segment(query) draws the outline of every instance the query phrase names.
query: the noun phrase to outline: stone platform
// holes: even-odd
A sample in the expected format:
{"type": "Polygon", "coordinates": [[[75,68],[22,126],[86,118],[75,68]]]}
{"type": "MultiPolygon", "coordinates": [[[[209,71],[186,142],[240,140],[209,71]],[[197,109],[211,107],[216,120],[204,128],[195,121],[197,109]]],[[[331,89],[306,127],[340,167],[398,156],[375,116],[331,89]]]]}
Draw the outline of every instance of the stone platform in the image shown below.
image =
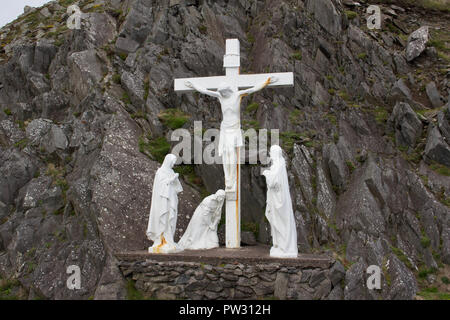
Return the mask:
{"type": "Polygon", "coordinates": [[[126,261],[138,261],[148,259],[158,261],[172,261],[199,262],[217,265],[222,264],[233,264],[237,263],[248,264],[256,264],[279,263],[285,266],[296,266],[302,268],[310,267],[313,268],[329,268],[333,261],[330,257],[324,255],[304,254],[299,254],[297,258],[290,258],[286,259],[274,258],[269,256],[270,246],[259,245],[257,246],[247,246],[236,249],[228,249],[224,247],[206,250],[187,250],[182,252],[169,254],[156,254],[145,251],[138,251],[123,253],[117,253],[116,256],[119,260],[126,261]]]}
{"type": "Polygon", "coordinates": [[[114,254],[119,261],[119,266],[124,276],[133,279],[137,288],[150,298],[163,299],[268,299],[274,298],[285,299],[315,299],[338,298],[341,291],[340,283],[345,274],[345,270],[340,263],[325,255],[301,254],[296,258],[286,259],[273,258],[269,256],[270,246],[257,245],[233,249],[219,248],[208,250],[194,250],[171,254],[151,254],[144,251],[118,253],[114,254]]]}

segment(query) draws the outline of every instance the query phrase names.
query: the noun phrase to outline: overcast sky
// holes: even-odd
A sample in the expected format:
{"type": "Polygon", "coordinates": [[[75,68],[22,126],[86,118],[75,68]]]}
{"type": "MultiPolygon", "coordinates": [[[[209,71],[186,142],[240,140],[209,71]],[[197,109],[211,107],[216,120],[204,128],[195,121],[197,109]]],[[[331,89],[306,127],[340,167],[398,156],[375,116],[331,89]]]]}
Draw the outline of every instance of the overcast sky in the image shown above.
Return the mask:
{"type": "Polygon", "coordinates": [[[1,0],[0,21],[0,27],[2,27],[6,24],[16,19],[19,15],[23,13],[23,9],[26,5],[34,7],[39,7],[51,0],[1,0]]]}

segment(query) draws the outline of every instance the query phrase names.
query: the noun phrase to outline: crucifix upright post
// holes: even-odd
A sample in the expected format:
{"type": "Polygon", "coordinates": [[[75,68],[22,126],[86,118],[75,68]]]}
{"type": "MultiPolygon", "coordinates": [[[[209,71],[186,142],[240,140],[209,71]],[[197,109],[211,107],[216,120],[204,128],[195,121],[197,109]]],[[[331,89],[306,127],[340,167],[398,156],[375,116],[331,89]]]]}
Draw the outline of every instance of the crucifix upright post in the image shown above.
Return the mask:
{"type": "MultiPolygon", "coordinates": [[[[240,63],[240,47],[238,39],[227,39],[224,60],[225,76],[174,79],[174,88],[176,92],[188,92],[197,91],[218,98],[221,102],[221,106],[224,119],[221,126],[221,139],[226,138],[234,134],[232,130],[241,130],[240,123],[240,100],[242,96],[255,92],[267,86],[272,87],[289,87],[294,85],[293,73],[289,72],[279,73],[255,74],[243,75],[239,75],[240,63]],[[227,96],[227,89],[232,93],[227,96]],[[273,83],[270,79],[276,79],[273,83]],[[235,116],[237,112],[237,121],[235,116]],[[224,83],[226,84],[225,90],[224,83]]],[[[241,212],[240,208],[241,194],[241,175],[240,160],[241,146],[237,145],[233,150],[235,163],[223,163],[225,171],[226,189],[226,248],[239,248],[241,239],[241,212]],[[233,171],[232,175],[228,174],[228,177],[232,177],[234,183],[227,182],[227,169],[233,171]],[[229,188],[231,184],[235,187],[229,188]]]]}

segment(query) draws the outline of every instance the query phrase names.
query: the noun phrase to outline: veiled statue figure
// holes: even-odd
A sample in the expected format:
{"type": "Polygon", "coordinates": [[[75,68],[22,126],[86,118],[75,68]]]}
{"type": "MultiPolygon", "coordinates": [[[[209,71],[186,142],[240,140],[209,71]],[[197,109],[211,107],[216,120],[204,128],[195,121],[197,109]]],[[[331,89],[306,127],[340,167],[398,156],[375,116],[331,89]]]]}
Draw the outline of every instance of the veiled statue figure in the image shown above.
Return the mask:
{"type": "Polygon", "coordinates": [[[284,258],[295,258],[298,254],[296,226],[292,207],[285,161],[282,154],[282,150],[279,146],[275,145],[270,148],[270,158],[272,162],[271,167],[263,172],[267,183],[267,197],[266,216],[270,224],[271,228],[272,239],[273,245],[270,251],[270,256],[284,258]]]}
{"type": "Polygon", "coordinates": [[[225,191],[220,189],[216,193],[206,197],[196,209],[183,236],[178,243],[179,249],[189,249],[193,250],[208,249],[219,247],[219,243],[217,233],[217,227],[221,217],[222,209],[225,197],[225,191]]]}
{"type": "Polygon", "coordinates": [[[154,181],[153,186],[150,212],[148,226],[146,233],[147,237],[154,242],[152,247],[148,249],[150,253],[169,253],[179,251],[176,244],[173,240],[176,228],[178,208],[178,194],[184,190],[178,178],[179,174],[172,171],[177,159],[174,154],[168,154],[165,158],[161,167],[157,170],[154,181]]]}

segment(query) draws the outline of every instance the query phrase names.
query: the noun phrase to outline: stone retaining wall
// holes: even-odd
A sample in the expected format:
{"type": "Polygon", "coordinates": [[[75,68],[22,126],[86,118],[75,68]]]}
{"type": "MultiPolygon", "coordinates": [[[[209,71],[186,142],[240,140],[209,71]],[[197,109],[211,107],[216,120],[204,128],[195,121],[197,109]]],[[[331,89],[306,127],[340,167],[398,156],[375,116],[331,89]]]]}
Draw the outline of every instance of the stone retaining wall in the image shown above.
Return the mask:
{"type": "Polygon", "coordinates": [[[133,279],[138,290],[143,292],[145,296],[158,299],[191,299],[195,300],[206,299],[269,299],[273,298],[284,299],[342,299],[342,291],[341,283],[345,274],[343,266],[338,262],[331,261],[329,267],[307,267],[283,265],[279,263],[255,264],[228,264],[214,265],[197,262],[169,261],[158,261],[148,259],[140,261],[120,261],[119,265],[124,277],[133,279]]]}

